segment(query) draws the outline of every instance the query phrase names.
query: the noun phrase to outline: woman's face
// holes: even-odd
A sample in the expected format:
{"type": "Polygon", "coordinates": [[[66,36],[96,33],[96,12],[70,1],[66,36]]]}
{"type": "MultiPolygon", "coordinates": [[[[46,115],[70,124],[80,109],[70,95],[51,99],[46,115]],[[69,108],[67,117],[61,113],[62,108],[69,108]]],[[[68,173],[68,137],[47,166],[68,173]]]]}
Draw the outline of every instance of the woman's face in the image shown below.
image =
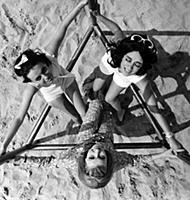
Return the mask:
{"type": "Polygon", "coordinates": [[[137,51],[133,51],[131,52],[130,52],[124,55],[121,62],[119,70],[124,76],[135,75],[139,70],[142,66],[143,64],[143,60],[139,52],[137,51]]]}
{"type": "Polygon", "coordinates": [[[86,167],[89,169],[96,168],[98,166],[102,166],[107,167],[107,156],[105,151],[100,145],[96,144],[92,146],[88,151],[87,155],[85,159],[86,167]]]}
{"type": "Polygon", "coordinates": [[[37,84],[39,88],[40,87],[46,87],[52,84],[53,78],[53,76],[51,72],[49,67],[45,64],[43,63],[39,63],[37,64],[32,68],[30,70],[27,76],[32,82],[37,84]]]}

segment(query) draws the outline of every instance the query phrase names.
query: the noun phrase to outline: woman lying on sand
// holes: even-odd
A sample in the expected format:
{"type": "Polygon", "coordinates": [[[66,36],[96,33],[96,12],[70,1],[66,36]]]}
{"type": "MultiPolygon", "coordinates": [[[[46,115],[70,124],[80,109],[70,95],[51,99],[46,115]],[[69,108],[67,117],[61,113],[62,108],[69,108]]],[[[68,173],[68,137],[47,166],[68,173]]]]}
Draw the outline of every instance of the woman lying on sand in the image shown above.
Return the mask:
{"type": "Polygon", "coordinates": [[[50,35],[51,39],[49,44],[45,48],[45,52],[38,50],[34,50],[28,49],[22,53],[17,59],[15,63],[14,68],[16,75],[23,78],[23,82],[27,84],[24,92],[22,96],[22,101],[18,113],[15,118],[7,136],[1,147],[0,151],[0,155],[6,152],[7,147],[16,133],[19,128],[22,124],[28,110],[31,102],[35,94],[40,91],[46,102],[50,104],[51,106],[64,111],[66,113],[77,123],[82,123],[82,118],[85,114],[86,110],[86,107],[83,101],[77,84],[74,75],[70,73],[58,63],[58,56],[59,48],[65,36],[67,29],[70,24],[76,17],[83,7],[87,4],[87,0],[83,0],[72,10],[59,26],[54,35],[50,35]],[[67,95],[71,101],[68,100],[67,95]]]}
{"type": "MultiPolygon", "coordinates": [[[[127,88],[133,83],[138,87],[141,93],[151,112],[156,119],[159,123],[165,135],[167,141],[169,145],[173,152],[179,156],[185,155],[189,161],[190,157],[187,152],[180,143],[180,142],[176,140],[173,133],[172,133],[168,124],[164,117],[161,114],[158,107],[154,93],[151,87],[151,82],[146,72],[151,68],[151,65],[157,61],[157,51],[155,46],[152,40],[146,35],[141,35],[135,33],[127,37],[118,25],[114,22],[101,14],[97,9],[91,13],[100,21],[108,27],[114,35],[114,37],[111,41],[110,47],[104,55],[101,60],[99,66],[96,71],[96,78],[94,79],[92,88],[95,95],[99,90],[101,90],[105,83],[107,79],[112,78],[111,83],[105,95],[105,101],[109,103],[117,112],[117,117],[121,123],[124,119],[125,113],[125,109],[122,108],[118,97],[121,92],[127,88]]],[[[84,85],[85,88],[85,82],[84,85]]]]}

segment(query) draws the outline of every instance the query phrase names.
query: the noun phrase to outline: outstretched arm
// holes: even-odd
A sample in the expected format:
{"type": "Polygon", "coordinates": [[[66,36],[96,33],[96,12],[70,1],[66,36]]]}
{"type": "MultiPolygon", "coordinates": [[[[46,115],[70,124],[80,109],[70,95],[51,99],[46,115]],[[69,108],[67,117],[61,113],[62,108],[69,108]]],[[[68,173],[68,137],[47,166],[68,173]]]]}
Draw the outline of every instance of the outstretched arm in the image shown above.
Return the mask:
{"type": "Polygon", "coordinates": [[[118,24],[115,23],[115,22],[108,18],[100,14],[99,10],[95,10],[97,11],[93,11],[92,14],[107,27],[114,35],[114,41],[116,42],[125,38],[125,35],[121,29],[118,24]]]}
{"type": "Polygon", "coordinates": [[[0,150],[0,155],[6,152],[6,150],[13,137],[14,137],[20,126],[21,126],[28,109],[30,105],[31,101],[33,97],[33,96],[37,90],[37,89],[32,86],[29,85],[24,92],[23,97],[22,104],[21,102],[20,108],[16,117],[15,118],[6,138],[3,143],[0,150]]]}
{"type": "Polygon", "coordinates": [[[76,17],[79,13],[82,8],[87,4],[87,0],[82,0],[66,17],[59,28],[56,31],[52,39],[45,48],[48,53],[57,57],[58,51],[61,44],[65,36],[67,29],[70,24],[76,17]]]}
{"type": "Polygon", "coordinates": [[[177,149],[182,148],[182,145],[175,139],[174,135],[171,131],[170,127],[168,123],[162,114],[161,114],[156,101],[154,93],[149,80],[146,78],[145,78],[141,80],[138,85],[141,90],[142,93],[145,101],[147,104],[149,108],[149,109],[158,122],[161,127],[162,128],[165,135],[167,141],[172,149],[177,149]]]}
{"type": "Polygon", "coordinates": [[[154,116],[157,120],[159,123],[165,134],[169,136],[171,135],[171,131],[169,125],[165,119],[161,114],[156,101],[155,96],[152,89],[150,82],[148,79],[149,78],[145,78],[141,80],[138,85],[143,95],[143,97],[149,108],[149,109],[154,116]]]}

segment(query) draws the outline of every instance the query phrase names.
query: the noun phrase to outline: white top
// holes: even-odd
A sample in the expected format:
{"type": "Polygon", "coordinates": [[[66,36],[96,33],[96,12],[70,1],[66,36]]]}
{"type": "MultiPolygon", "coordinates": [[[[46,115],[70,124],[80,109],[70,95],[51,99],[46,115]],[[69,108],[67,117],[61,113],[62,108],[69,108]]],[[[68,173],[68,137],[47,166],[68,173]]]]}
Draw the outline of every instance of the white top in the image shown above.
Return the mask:
{"type": "Polygon", "coordinates": [[[125,88],[129,87],[130,84],[133,83],[135,84],[141,80],[146,77],[146,74],[141,76],[135,75],[124,76],[123,74],[119,72],[118,68],[113,68],[108,62],[108,61],[111,57],[110,52],[106,53],[105,53],[101,60],[100,65],[100,69],[104,74],[109,75],[113,74],[113,81],[119,86],[125,88]]]}
{"type": "Polygon", "coordinates": [[[60,65],[58,63],[57,59],[52,56],[47,56],[49,60],[50,60],[52,64],[48,67],[51,67],[52,69],[52,74],[54,78],[52,83],[51,85],[47,87],[43,87],[39,88],[35,83],[30,82],[31,85],[39,89],[44,98],[48,103],[56,99],[62,95],[65,91],[66,87],[67,89],[75,79],[75,76],[69,72],[60,65]]]}

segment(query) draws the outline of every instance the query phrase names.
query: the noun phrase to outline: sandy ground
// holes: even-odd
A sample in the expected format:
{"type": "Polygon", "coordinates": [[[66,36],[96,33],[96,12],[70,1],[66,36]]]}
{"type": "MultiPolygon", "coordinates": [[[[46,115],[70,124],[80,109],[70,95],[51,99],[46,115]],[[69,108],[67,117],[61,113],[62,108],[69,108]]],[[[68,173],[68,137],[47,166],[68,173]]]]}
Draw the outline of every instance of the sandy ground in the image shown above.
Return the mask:
{"type": "MultiPolygon", "coordinates": [[[[190,200],[190,167],[182,161],[169,154],[145,164],[134,167],[124,166],[114,174],[109,184],[104,189],[92,190],[87,188],[80,183],[72,166],[72,160],[67,162],[63,160],[59,161],[63,151],[31,151],[21,154],[29,159],[13,160],[0,166],[0,199],[5,200],[61,200],[65,199],[80,200],[114,200],[118,199],[135,200],[190,200]],[[55,156],[56,159],[42,161],[45,156],[55,156]],[[32,154],[41,158],[31,160],[32,154]]],[[[163,109],[163,113],[169,122],[177,139],[190,151],[190,105],[190,84],[189,73],[190,59],[189,55],[190,43],[189,37],[190,33],[190,16],[189,12],[190,4],[188,0],[173,1],[167,0],[120,0],[100,1],[102,13],[116,21],[125,31],[144,31],[149,33],[153,36],[159,51],[159,57],[158,64],[154,66],[151,75],[154,81],[154,90],[163,109]]],[[[38,46],[42,47],[48,42],[47,37],[53,37],[53,31],[61,22],[66,14],[77,4],[77,0],[6,0],[0,0],[0,92],[0,141],[3,141],[18,109],[24,87],[14,75],[12,67],[12,63],[21,50],[30,47],[34,48],[38,46]]],[[[125,125],[121,127],[116,127],[115,142],[153,142],[156,134],[141,109],[135,107],[135,101],[127,97],[125,102],[130,102],[130,112],[127,116],[125,125]]],[[[76,133],[70,131],[69,118],[63,113],[52,108],[38,134],[37,138],[49,136],[48,143],[75,143],[76,133]]],[[[98,38],[93,36],[87,44],[72,72],[76,75],[80,88],[84,80],[93,70],[97,65],[105,50],[98,38]]],[[[70,27],[60,52],[59,62],[66,67],[74,51],[81,40],[90,22],[89,18],[83,11],[70,27]]],[[[23,145],[30,136],[31,130],[45,104],[40,96],[36,96],[33,101],[23,125],[10,145],[9,150],[15,149],[23,145]]],[[[126,152],[148,154],[165,150],[163,149],[133,149],[126,152]]],[[[107,30],[101,24],[102,30],[107,30]]]]}

